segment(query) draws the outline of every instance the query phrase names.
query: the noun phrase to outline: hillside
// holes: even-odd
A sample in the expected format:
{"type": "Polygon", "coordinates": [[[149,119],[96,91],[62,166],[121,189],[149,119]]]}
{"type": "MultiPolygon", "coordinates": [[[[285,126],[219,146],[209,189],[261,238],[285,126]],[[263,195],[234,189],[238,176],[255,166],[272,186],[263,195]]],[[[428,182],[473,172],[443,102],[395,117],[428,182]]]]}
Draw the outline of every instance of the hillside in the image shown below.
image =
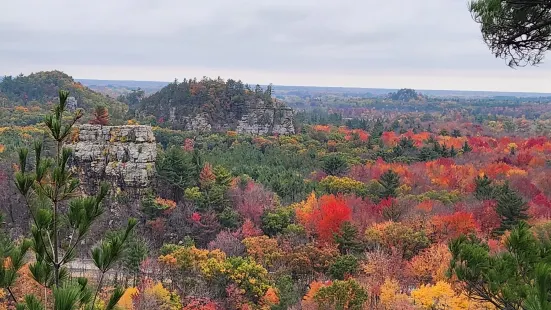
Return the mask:
{"type": "Polygon", "coordinates": [[[7,118],[6,122],[22,125],[32,124],[41,120],[41,116],[51,108],[51,103],[56,102],[59,90],[69,90],[73,107],[84,109],[87,112],[91,112],[97,105],[103,105],[107,107],[113,120],[123,119],[126,113],[127,107],[122,103],[109,97],[93,91],[79,82],[75,81],[72,77],[60,71],[45,71],[30,74],[26,76],[20,75],[15,77],[9,76],[4,77],[0,83],[0,107],[2,107],[0,114],[0,118],[4,120],[7,118]],[[26,112],[22,120],[16,112],[26,112]]]}
{"type": "Polygon", "coordinates": [[[282,103],[273,99],[271,86],[264,88],[257,85],[254,89],[240,81],[204,78],[201,80],[191,79],[180,82],[176,81],[166,86],[156,93],[143,99],[136,109],[140,119],[161,124],[167,122],[174,128],[193,130],[221,130],[234,129],[238,126],[240,121],[246,120],[256,124],[260,122],[273,125],[278,122],[278,118],[284,118],[276,110],[286,110],[282,103]]]}

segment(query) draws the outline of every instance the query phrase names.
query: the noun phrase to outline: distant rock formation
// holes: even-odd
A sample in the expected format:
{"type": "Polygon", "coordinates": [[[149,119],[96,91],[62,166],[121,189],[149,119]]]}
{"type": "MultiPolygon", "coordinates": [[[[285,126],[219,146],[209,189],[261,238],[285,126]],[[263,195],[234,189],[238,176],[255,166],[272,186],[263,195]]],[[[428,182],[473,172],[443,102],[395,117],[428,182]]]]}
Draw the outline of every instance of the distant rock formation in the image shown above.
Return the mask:
{"type": "MultiPolygon", "coordinates": [[[[204,113],[198,114],[193,117],[186,116],[182,117],[184,130],[194,131],[202,133],[214,131],[235,130],[241,134],[268,135],[276,134],[281,135],[290,135],[295,133],[293,119],[294,113],[292,109],[288,108],[252,108],[248,114],[244,114],[237,122],[237,124],[211,124],[208,114],[204,113]]],[[[175,118],[171,118],[172,122],[176,122],[175,118]]]]}
{"type": "Polygon", "coordinates": [[[261,135],[272,134],[287,135],[295,133],[293,122],[293,110],[289,108],[258,108],[252,110],[249,114],[245,114],[238,123],[236,132],[241,133],[256,134],[261,135]]]}
{"type": "Polygon", "coordinates": [[[71,145],[74,151],[73,164],[78,173],[82,188],[87,193],[94,193],[102,180],[110,182],[115,189],[130,190],[135,189],[139,190],[149,187],[154,176],[155,171],[156,149],[155,138],[151,126],[135,125],[116,126],[80,125],[71,145]]]}

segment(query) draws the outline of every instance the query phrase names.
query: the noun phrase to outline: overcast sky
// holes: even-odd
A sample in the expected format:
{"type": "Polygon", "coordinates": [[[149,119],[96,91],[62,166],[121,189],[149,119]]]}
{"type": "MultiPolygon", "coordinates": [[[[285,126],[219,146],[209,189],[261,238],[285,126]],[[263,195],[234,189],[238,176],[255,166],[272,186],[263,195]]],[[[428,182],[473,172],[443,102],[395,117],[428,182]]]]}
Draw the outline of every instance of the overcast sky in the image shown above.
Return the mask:
{"type": "Polygon", "coordinates": [[[271,83],[283,85],[302,85],[437,89],[524,91],[551,92],[551,66],[546,64],[535,67],[514,70],[507,67],[504,60],[494,58],[482,41],[478,25],[473,22],[467,8],[467,0],[174,0],[0,0],[0,74],[14,74],[56,69],[62,70],[76,78],[172,81],[176,78],[208,76],[241,79],[248,83],[271,83]]]}

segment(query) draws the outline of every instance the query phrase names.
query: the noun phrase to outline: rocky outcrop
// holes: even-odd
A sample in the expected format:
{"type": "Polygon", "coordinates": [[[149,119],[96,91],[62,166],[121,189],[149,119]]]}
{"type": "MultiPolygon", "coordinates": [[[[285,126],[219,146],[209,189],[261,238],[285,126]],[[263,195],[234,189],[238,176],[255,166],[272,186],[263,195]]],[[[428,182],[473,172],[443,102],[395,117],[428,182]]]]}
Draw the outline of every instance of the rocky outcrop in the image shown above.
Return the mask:
{"type": "Polygon", "coordinates": [[[259,108],[251,110],[251,113],[244,115],[240,121],[239,120],[236,131],[239,133],[258,134],[259,135],[273,134],[286,135],[295,133],[293,122],[293,110],[286,108],[259,108]]]}
{"type": "Polygon", "coordinates": [[[100,181],[109,181],[114,188],[127,189],[143,189],[149,187],[154,175],[156,155],[156,146],[154,134],[150,126],[133,125],[117,126],[80,125],[72,146],[74,152],[73,163],[81,181],[82,188],[85,192],[90,193],[95,191],[100,181]]]}
{"type": "Polygon", "coordinates": [[[185,130],[192,131],[194,131],[202,133],[206,132],[210,132],[212,128],[212,126],[207,119],[208,115],[204,113],[200,114],[199,114],[194,117],[183,117],[185,126],[185,130]]]}

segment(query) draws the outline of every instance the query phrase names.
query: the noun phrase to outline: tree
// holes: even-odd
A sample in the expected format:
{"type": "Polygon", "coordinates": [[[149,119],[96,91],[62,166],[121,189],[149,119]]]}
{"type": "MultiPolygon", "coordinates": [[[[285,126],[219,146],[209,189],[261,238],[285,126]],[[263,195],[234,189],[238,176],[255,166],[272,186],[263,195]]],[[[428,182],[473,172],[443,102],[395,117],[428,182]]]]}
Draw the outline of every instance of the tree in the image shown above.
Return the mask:
{"type": "Polygon", "coordinates": [[[495,197],[495,189],[493,185],[492,184],[492,180],[487,177],[489,176],[485,175],[483,176],[478,176],[475,180],[475,192],[474,194],[477,199],[482,200],[494,199],[495,197]]]}
{"type": "Polygon", "coordinates": [[[109,114],[108,110],[105,106],[101,105],[99,105],[95,107],[93,114],[93,119],[90,120],[90,124],[106,126],[109,122],[109,114]]]}
{"type": "Polygon", "coordinates": [[[503,233],[507,230],[509,230],[518,224],[520,221],[528,219],[527,211],[529,207],[520,195],[510,188],[507,183],[500,188],[497,200],[496,212],[497,212],[501,219],[501,225],[496,231],[497,234],[503,233]]]}
{"type": "MultiPolygon", "coordinates": [[[[46,116],[45,123],[50,136],[55,141],[55,152],[53,158],[43,157],[43,144],[39,142],[34,143],[34,172],[29,169],[28,149],[19,149],[19,170],[15,175],[16,186],[23,197],[32,219],[31,233],[32,237],[32,249],[35,254],[35,261],[29,265],[31,274],[38,283],[47,288],[53,288],[55,309],[73,309],[86,306],[93,309],[105,275],[122,256],[126,240],[137,223],[136,219],[130,219],[125,230],[112,234],[104,239],[91,251],[93,262],[100,271],[100,279],[95,294],[89,290],[85,277],[72,282],[68,278],[68,269],[64,266],[75,257],[75,248],[85,237],[95,221],[103,212],[102,203],[108,192],[108,185],[103,183],[95,196],[84,196],[76,194],[79,181],[73,177],[67,163],[72,153],[71,149],[64,146],[74,125],[82,116],[82,111],[77,109],[67,121],[64,117],[68,92],[59,91],[59,104],[55,105],[52,113],[46,116]],[[62,238],[61,234],[66,231],[73,231],[70,235],[62,238]],[[61,240],[70,240],[62,246],[61,240]],[[62,209],[66,203],[67,209],[62,209]]],[[[25,298],[23,308],[34,309],[45,308],[35,296],[30,295],[25,298]]],[[[112,310],[123,294],[123,289],[115,289],[106,308],[112,310]]],[[[5,264],[0,264],[3,273],[11,268],[5,264]]]]}
{"type": "Polygon", "coordinates": [[[467,141],[465,141],[463,146],[462,149],[463,153],[467,153],[472,151],[472,147],[469,145],[467,141]]]}
{"type": "Polygon", "coordinates": [[[321,287],[314,296],[314,298],[320,307],[320,309],[351,310],[358,310],[363,309],[363,306],[368,299],[368,295],[362,287],[353,279],[348,279],[350,280],[342,281],[338,280],[332,283],[328,286],[321,287]]]}
{"type": "MultiPolygon", "coordinates": [[[[156,165],[157,175],[160,179],[168,183],[172,189],[172,193],[176,201],[180,197],[185,189],[194,185],[194,173],[196,170],[192,162],[192,156],[178,147],[171,147],[160,155],[157,159],[156,165]]],[[[196,175],[198,178],[200,171],[198,171],[196,175]]]]}
{"type": "Polygon", "coordinates": [[[551,46],[551,0],[530,0],[526,1],[510,0],[472,0],[469,9],[475,21],[480,24],[483,38],[493,54],[497,57],[505,59],[511,67],[517,66],[534,65],[540,63],[551,46]]]}
{"type": "Polygon", "coordinates": [[[363,250],[363,246],[358,236],[358,229],[353,225],[349,222],[344,222],[341,228],[339,233],[334,233],[334,240],[338,247],[339,251],[343,254],[359,253],[363,250]]]}
{"type": "Polygon", "coordinates": [[[450,265],[450,271],[461,283],[468,295],[478,300],[493,304],[498,309],[521,309],[525,310],[540,309],[551,309],[551,305],[549,301],[551,274],[551,244],[549,239],[537,239],[526,223],[522,222],[511,231],[505,242],[506,251],[491,255],[489,246],[474,236],[467,237],[463,236],[451,242],[449,246],[452,257],[450,265]]]}
{"type": "Polygon", "coordinates": [[[326,174],[333,176],[338,176],[344,174],[348,169],[348,164],[344,158],[340,155],[336,154],[333,154],[326,157],[323,162],[323,169],[326,174]]]}
{"type": "Polygon", "coordinates": [[[400,185],[400,178],[398,174],[391,170],[388,170],[388,171],[382,174],[378,181],[381,185],[382,186],[382,190],[380,193],[380,198],[382,199],[392,197],[396,197],[397,195],[397,190],[400,185]]]}
{"type": "Polygon", "coordinates": [[[357,258],[352,255],[344,255],[338,257],[335,262],[331,265],[329,269],[329,273],[333,279],[340,280],[344,280],[347,276],[352,275],[357,271],[359,266],[357,258]]]}

